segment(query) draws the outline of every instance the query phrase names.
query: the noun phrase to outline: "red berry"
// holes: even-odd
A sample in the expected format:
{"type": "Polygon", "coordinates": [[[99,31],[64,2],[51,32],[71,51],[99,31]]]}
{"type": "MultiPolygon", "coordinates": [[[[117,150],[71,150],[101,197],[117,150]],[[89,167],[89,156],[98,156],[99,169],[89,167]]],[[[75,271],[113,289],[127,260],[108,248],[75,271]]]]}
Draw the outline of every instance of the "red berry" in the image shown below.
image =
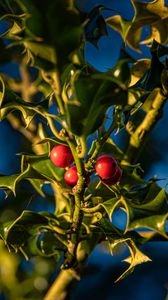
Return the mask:
{"type": "Polygon", "coordinates": [[[64,145],[57,145],[59,146],[54,146],[50,153],[50,158],[53,164],[58,167],[63,168],[70,166],[74,159],[73,160],[73,156],[69,147],[64,145]]]}
{"type": "MultiPolygon", "coordinates": [[[[67,184],[72,187],[73,187],[77,184],[78,180],[78,177],[77,170],[76,166],[73,166],[67,170],[64,174],[64,179],[66,183],[67,184]]],[[[89,185],[90,181],[90,178],[87,174],[86,176],[86,180],[85,184],[86,186],[89,185]]]]}
{"type": "Polygon", "coordinates": [[[64,179],[66,183],[67,184],[72,187],[73,187],[77,184],[78,178],[77,170],[76,166],[73,166],[67,170],[64,174],[64,179]]]}
{"type": "Polygon", "coordinates": [[[113,177],[106,179],[102,179],[100,178],[102,183],[105,184],[109,185],[113,185],[115,184],[121,179],[122,175],[122,171],[120,167],[118,165],[116,168],[116,172],[113,177]]]}
{"type": "Polygon", "coordinates": [[[97,173],[102,179],[106,179],[110,178],[115,175],[116,171],[117,164],[115,159],[112,157],[108,155],[102,155],[97,159],[95,167],[97,173]]]}
{"type": "Polygon", "coordinates": [[[65,168],[70,166],[74,159],[70,148],[66,146],[62,145],[57,145],[59,146],[54,146],[50,153],[50,158],[53,164],[58,167],[61,168],[65,168]]]}

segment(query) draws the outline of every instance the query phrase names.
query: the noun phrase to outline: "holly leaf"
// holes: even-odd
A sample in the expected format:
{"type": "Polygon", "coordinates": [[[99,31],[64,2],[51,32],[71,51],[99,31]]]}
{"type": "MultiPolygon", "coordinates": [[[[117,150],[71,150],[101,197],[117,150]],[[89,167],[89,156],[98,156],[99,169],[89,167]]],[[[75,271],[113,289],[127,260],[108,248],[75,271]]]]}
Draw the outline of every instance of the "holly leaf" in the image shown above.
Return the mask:
{"type": "Polygon", "coordinates": [[[135,230],[135,229],[144,228],[150,229],[166,238],[167,238],[166,227],[166,221],[168,217],[168,211],[167,196],[165,190],[166,189],[162,189],[158,192],[155,186],[151,185],[151,188],[147,194],[145,198],[145,203],[139,204],[135,204],[132,202],[128,200],[123,197],[121,198],[121,202],[122,202],[127,214],[127,222],[126,231],[135,230]]]}
{"type": "Polygon", "coordinates": [[[144,180],[137,174],[136,168],[137,168],[136,166],[132,167],[133,166],[127,166],[123,164],[121,165],[122,171],[123,171],[122,176],[120,180],[120,184],[121,188],[122,188],[129,191],[132,188],[138,185],[143,184],[144,184],[144,180]]]}
{"type": "Polygon", "coordinates": [[[44,70],[47,72],[55,69],[57,61],[56,60],[56,54],[54,48],[51,46],[43,43],[43,44],[39,42],[26,41],[25,40],[24,45],[27,51],[28,57],[31,60],[31,64],[36,67],[40,69],[44,70]]]}
{"type": "Polygon", "coordinates": [[[23,255],[24,255],[26,259],[30,258],[33,255],[38,255],[40,254],[46,256],[57,256],[57,260],[61,254],[60,252],[66,250],[65,245],[58,240],[55,236],[54,228],[53,226],[59,222],[54,215],[46,212],[37,213],[25,210],[16,220],[2,224],[0,227],[1,237],[9,248],[15,249],[15,251],[20,250],[23,255]]]}
{"type": "Polygon", "coordinates": [[[100,207],[101,205],[105,210],[110,220],[112,221],[112,215],[115,209],[118,205],[119,204],[119,200],[115,197],[116,198],[113,198],[103,202],[104,203],[100,203],[100,207]]]}
{"type": "Polygon", "coordinates": [[[16,197],[16,186],[21,180],[26,179],[38,178],[39,176],[35,171],[31,169],[30,165],[27,165],[27,168],[23,169],[25,170],[19,174],[12,175],[6,176],[0,176],[0,188],[3,188],[8,195],[9,191],[12,191],[16,197]]]}
{"type": "Polygon", "coordinates": [[[116,78],[109,74],[103,74],[99,73],[91,76],[91,77],[84,74],[79,71],[73,73],[71,81],[71,85],[68,90],[71,92],[71,96],[65,104],[66,108],[66,120],[71,132],[79,136],[83,135],[87,136],[96,131],[100,127],[104,120],[106,112],[108,107],[114,104],[120,104],[124,106],[127,101],[127,92],[124,85],[116,78]],[[78,126],[75,125],[78,124],[78,126]]]}
{"type": "Polygon", "coordinates": [[[83,222],[82,222],[84,226],[89,228],[88,232],[89,230],[90,232],[90,225],[91,227],[95,224],[99,222],[101,221],[99,220],[101,220],[103,216],[101,212],[94,212],[94,213],[86,215],[85,213],[84,215],[83,222]]]}
{"type": "Polygon", "coordinates": [[[128,263],[129,263],[129,267],[127,269],[116,281],[116,282],[121,280],[123,279],[131,273],[133,272],[134,268],[138,265],[146,262],[151,261],[151,259],[139,250],[134,239],[138,237],[138,243],[140,244],[144,242],[144,241],[143,237],[139,238],[138,235],[129,233],[124,233],[120,230],[114,227],[106,218],[102,218],[99,223],[99,227],[94,229],[97,230],[103,233],[108,244],[110,252],[113,255],[115,248],[119,246],[120,245],[124,244],[127,246],[131,256],[123,260],[128,263]]]}
{"type": "Polygon", "coordinates": [[[123,279],[131,273],[132,273],[134,269],[137,265],[151,261],[151,259],[139,250],[134,241],[130,238],[120,238],[116,239],[109,239],[109,245],[110,251],[113,251],[115,247],[119,245],[124,243],[128,248],[130,252],[130,257],[127,258],[122,261],[129,263],[129,267],[127,269],[115,282],[117,282],[123,279]]]}
{"type": "MultiPolygon", "coordinates": [[[[109,17],[105,20],[108,26],[112,27],[115,30],[121,35],[124,41],[126,40],[127,36],[128,33],[131,26],[131,21],[128,21],[123,18],[119,15],[116,15],[109,17]]],[[[136,39],[137,41],[137,38],[139,38],[139,34],[138,36],[136,39]]]]}
{"type": "Polygon", "coordinates": [[[2,78],[0,76],[0,120],[2,121],[8,114],[9,113],[16,110],[19,110],[23,116],[26,126],[28,126],[36,114],[41,114],[43,117],[48,110],[49,100],[44,100],[38,103],[29,103],[24,101],[20,99],[20,97],[6,87],[2,78]]]}
{"type": "Polygon", "coordinates": [[[133,204],[133,207],[141,209],[146,211],[163,213],[167,211],[168,211],[167,196],[165,189],[165,188],[160,189],[158,193],[158,190],[156,195],[155,196],[156,190],[157,190],[155,186],[157,184],[153,183],[150,187],[150,188],[146,196],[143,204],[138,204],[138,205],[133,204]],[[153,192],[154,189],[154,194],[153,192]]]}
{"type": "Polygon", "coordinates": [[[95,46],[97,47],[98,46],[98,42],[101,37],[104,36],[108,35],[108,34],[105,21],[104,18],[101,13],[102,10],[106,9],[104,6],[100,5],[96,5],[89,13],[89,14],[85,16],[84,29],[86,42],[87,41],[91,43],[95,46]]]}
{"type": "Polygon", "coordinates": [[[37,179],[40,178],[45,178],[46,181],[50,181],[52,182],[57,181],[61,181],[63,177],[63,175],[65,171],[64,169],[56,167],[51,161],[48,156],[48,154],[40,155],[22,154],[22,162],[21,169],[24,170],[27,165],[30,165],[31,167],[38,175],[37,179]]]}
{"type": "Polygon", "coordinates": [[[152,57],[150,65],[150,68],[145,72],[143,76],[135,85],[136,86],[140,87],[148,91],[152,91],[154,88],[163,86],[162,85],[161,82],[161,75],[164,68],[164,67],[163,63],[161,63],[158,57],[157,51],[157,47],[155,47],[155,43],[154,43],[151,49],[151,53],[152,57]]]}
{"type": "Polygon", "coordinates": [[[38,179],[32,178],[34,179],[26,178],[31,184],[39,195],[44,198],[45,196],[45,195],[42,190],[42,188],[44,184],[44,180],[38,179]]]}
{"type": "Polygon", "coordinates": [[[68,62],[70,54],[78,47],[82,31],[80,24],[79,12],[76,7],[72,1],[60,0],[56,1],[52,0],[46,3],[41,3],[37,0],[33,0],[29,1],[29,3],[25,0],[17,0],[17,2],[20,6],[21,9],[25,12],[27,16],[25,24],[25,36],[23,41],[25,46],[28,51],[30,51],[33,57],[33,63],[38,67],[43,68],[47,71],[51,70],[57,66],[61,67],[68,62]]]}
{"type": "Polygon", "coordinates": [[[10,39],[18,41],[21,39],[19,35],[20,35],[23,29],[24,23],[26,17],[25,14],[13,14],[9,13],[7,14],[3,14],[0,18],[0,20],[8,22],[9,26],[10,25],[8,29],[0,35],[1,37],[10,39]]]}
{"type": "Polygon", "coordinates": [[[4,189],[4,190],[8,195],[9,191],[12,191],[16,197],[16,186],[21,180],[25,179],[30,181],[30,182],[40,195],[44,196],[44,194],[41,190],[42,185],[47,182],[53,182],[57,181],[57,183],[61,181],[63,177],[64,171],[65,173],[64,169],[59,168],[53,165],[49,158],[48,159],[48,155],[44,155],[38,156],[34,155],[22,154],[21,174],[10,175],[8,176],[0,176],[0,187],[4,189]]]}
{"type": "Polygon", "coordinates": [[[108,138],[107,140],[101,149],[100,153],[103,154],[107,153],[113,156],[114,157],[116,158],[114,159],[121,160],[122,160],[124,154],[122,150],[117,146],[111,138],[108,138]]]}
{"type": "Polygon", "coordinates": [[[164,214],[153,214],[150,216],[143,217],[145,216],[140,217],[140,216],[136,219],[131,221],[127,227],[127,230],[134,230],[140,228],[147,228],[154,231],[159,234],[168,239],[165,226],[166,226],[166,221],[168,217],[168,213],[164,214]]]}
{"type": "Polygon", "coordinates": [[[45,228],[49,229],[49,220],[45,217],[38,213],[27,211],[23,211],[23,213],[14,221],[9,222],[1,225],[1,234],[3,231],[3,238],[6,242],[6,243],[18,248],[25,244],[26,240],[31,236],[37,236],[41,229],[45,228]]]}
{"type": "Polygon", "coordinates": [[[137,81],[141,79],[145,73],[150,67],[151,63],[151,60],[146,58],[143,58],[138,60],[132,65],[131,72],[131,81],[129,85],[130,86],[132,86],[137,83],[137,81]]]}
{"type": "Polygon", "coordinates": [[[91,189],[93,201],[97,199],[98,197],[98,199],[102,199],[103,202],[107,200],[111,199],[116,196],[114,192],[112,192],[112,190],[108,188],[108,186],[101,183],[100,182],[98,186],[97,185],[97,181],[92,183],[89,185],[90,191],[91,189]]]}
{"type": "Polygon", "coordinates": [[[42,255],[47,257],[56,256],[58,261],[58,258],[60,258],[61,252],[65,251],[66,249],[65,245],[58,240],[56,236],[55,237],[54,232],[44,232],[39,238],[38,243],[38,247],[42,255]]]}
{"type": "Polygon", "coordinates": [[[67,145],[67,143],[56,138],[57,137],[50,138],[46,137],[41,139],[35,144],[44,144],[48,143],[50,146],[50,148],[56,145],[56,144],[67,145]]]}
{"type": "Polygon", "coordinates": [[[168,37],[167,33],[168,25],[168,6],[166,6],[164,0],[157,0],[150,2],[140,2],[132,0],[132,4],[134,8],[135,13],[132,21],[128,21],[123,18],[119,15],[110,17],[106,19],[106,23],[115,30],[119,32],[123,39],[130,47],[139,52],[140,52],[139,46],[143,27],[146,25],[151,26],[151,31],[147,39],[142,43],[148,43],[155,39],[158,43],[168,44],[168,37]]]}

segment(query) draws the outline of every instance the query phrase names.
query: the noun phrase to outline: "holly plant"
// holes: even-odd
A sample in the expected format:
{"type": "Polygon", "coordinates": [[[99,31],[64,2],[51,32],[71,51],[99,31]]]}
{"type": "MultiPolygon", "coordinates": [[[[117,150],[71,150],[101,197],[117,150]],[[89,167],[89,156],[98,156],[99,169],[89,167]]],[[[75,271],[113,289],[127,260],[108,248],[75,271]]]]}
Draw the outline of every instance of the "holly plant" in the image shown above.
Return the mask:
{"type": "Polygon", "coordinates": [[[168,8],[162,0],[147,2],[131,1],[134,11],[133,20],[125,20],[118,12],[100,5],[95,6],[88,14],[80,10],[75,0],[52,0],[43,2],[38,0],[0,0],[0,19],[7,25],[0,38],[0,63],[16,62],[19,66],[21,79],[14,79],[1,72],[0,83],[0,120],[7,119],[13,127],[25,137],[25,152],[18,154],[21,162],[20,173],[7,176],[0,175],[0,186],[8,197],[12,193],[19,198],[19,187],[22,180],[27,180],[37,195],[44,197],[46,202],[52,197],[55,202],[55,213],[24,210],[16,219],[10,219],[0,225],[0,236],[9,251],[19,251],[28,259],[33,256],[55,257],[55,269],[59,266],[60,272],[45,296],[45,300],[58,299],[66,299],[73,281],[79,280],[84,265],[88,257],[96,246],[102,243],[107,246],[111,254],[122,244],[126,245],[131,255],[124,260],[129,265],[116,281],[122,279],[133,271],[136,266],[151,260],[140,249],[143,244],[149,241],[167,241],[165,226],[168,215],[168,210],[166,189],[158,185],[159,178],[155,177],[146,180],[138,158],[148,136],[161,117],[168,93],[168,67],[166,57],[168,53],[168,8]],[[98,71],[85,60],[85,45],[87,41],[98,48],[101,37],[108,34],[110,27],[121,35],[123,42],[116,65],[105,72],[98,71]],[[123,210],[128,218],[124,231],[113,224],[113,216],[116,209],[123,210]],[[130,55],[130,50],[141,52],[141,44],[146,44],[150,50],[150,58],[142,58],[137,60],[130,55]],[[126,132],[127,145],[123,151],[113,140],[114,135],[120,134],[121,131],[126,132]],[[149,36],[143,40],[142,30],[147,25],[149,29],[149,36]],[[51,187],[53,192],[49,196],[44,186],[51,187]],[[108,10],[108,19],[103,13],[108,10]]]}

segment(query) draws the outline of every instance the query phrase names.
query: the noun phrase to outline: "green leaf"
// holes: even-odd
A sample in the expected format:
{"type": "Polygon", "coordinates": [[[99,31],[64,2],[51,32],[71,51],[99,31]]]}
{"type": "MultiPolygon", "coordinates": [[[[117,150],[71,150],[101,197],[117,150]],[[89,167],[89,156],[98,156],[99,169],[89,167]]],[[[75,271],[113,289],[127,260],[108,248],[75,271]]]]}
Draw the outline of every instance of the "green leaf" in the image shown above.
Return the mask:
{"type": "Polygon", "coordinates": [[[41,252],[43,256],[51,257],[52,256],[57,256],[57,259],[59,259],[61,254],[61,252],[66,250],[66,248],[64,244],[60,242],[54,234],[53,232],[46,232],[44,233],[43,233],[41,238],[40,241],[39,245],[39,249],[41,252]]]}
{"type": "Polygon", "coordinates": [[[97,182],[98,181],[91,183],[89,187],[92,192],[92,194],[93,200],[98,197],[98,199],[102,199],[103,202],[107,200],[112,199],[114,196],[115,198],[115,193],[110,190],[109,189],[107,186],[101,183],[100,183],[98,187],[97,182]]]}
{"type": "Polygon", "coordinates": [[[34,171],[31,169],[30,165],[27,165],[27,167],[24,171],[19,174],[12,175],[6,176],[0,176],[0,187],[4,189],[4,190],[8,192],[8,190],[12,191],[16,197],[16,185],[23,179],[28,179],[32,178],[37,177],[38,174],[34,171]]]}
{"type": "Polygon", "coordinates": [[[116,158],[114,159],[121,160],[122,160],[124,154],[122,150],[117,146],[111,138],[108,138],[104,145],[103,146],[100,152],[100,153],[104,154],[107,153],[113,156],[114,157],[116,158]]]}
{"type": "Polygon", "coordinates": [[[166,189],[160,189],[158,193],[158,191],[154,184],[153,184],[149,190],[145,198],[145,203],[139,204],[135,204],[131,201],[127,200],[122,197],[121,202],[124,206],[127,214],[127,224],[126,231],[134,230],[140,228],[144,228],[152,230],[166,238],[167,238],[166,228],[165,228],[167,217],[168,219],[168,211],[167,196],[165,190],[166,189]]]}
{"type": "Polygon", "coordinates": [[[112,215],[115,209],[118,205],[119,204],[119,200],[117,198],[114,198],[110,199],[106,201],[105,201],[102,203],[100,203],[100,207],[101,205],[105,210],[107,213],[110,220],[112,220],[112,215]]]}
{"type": "Polygon", "coordinates": [[[134,0],[131,1],[135,11],[134,17],[132,21],[128,21],[123,18],[119,15],[110,17],[106,19],[107,24],[120,33],[124,41],[132,48],[137,51],[139,51],[139,42],[141,37],[143,26],[147,25],[151,27],[151,32],[149,36],[144,43],[148,43],[155,39],[158,43],[168,44],[168,33],[167,35],[168,27],[168,6],[166,6],[163,0],[155,0],[151,2],[146,2],[142,3],[134,0]]]}
{"type": "MultiPolygon", "coordinates": [[[[119,32],[123,39],[125,41],[131,25],[131,22],[126,20],[119,15],[113,15],[115,16],[108,17],[106,20],[107,25],[108,25],[118,32],[119,32]]],[[[139,39],[139,34],[138,37],[139,39]]]]}
{"type": "MultiPolygon", "coordinates": [[[[160,191],[154,197],[153,190],[153,189],[157,188],[154,186],[157,184],[152,184],[148,193],[144,201],[145,203],[139,205],[135,205],[134,203],[133,207],[136,208],[142,209],[147,211],[163,213],[167,211],[168,211],[167,196],[165,189],[165,188],[160,189],[160,191]]],[[[156,193],[156,190],[155,191],[156,193]]]]}
{"type": "Polygon", "coordinates": [[[56,167],[51,161],[48,156],[49,155],[36,155],[26,154],[22,154],[22,171],[28,163],[29,164],[33,170],[39,174],[37,178],[35,179],[41,179],[45,178],[46,180],[54,182],[55,180],[57,181],[61,181],[63,177],[63,175],[65,171],[64,169],[56,167]]]}
{"type": "MultiPolygon", "coordinates": [[[[67,63],[69,55],[78,47],[82,30],[80,23],[79,13],[72,1],[60,0],[52,0],[48,2],[43,3],[36,0],[30,0],[29,3],[25,0],[17,0],[17,2],[21,8],[28,16],[25,23],[25,40],[33,42],[33,46],[35,50],[32,51],[34,62],[37,66],[41,68],[42,66],[49,70],[50,66],[46,62],[52,63],[53,52],[56,54],[57,58],[56,62],[59,67],[66,63],[67,63]],[[48,54],[46,53],[46,60],[45,57],[45,51],[43,51],[43,46],[47,51],[47,47],[51,47],[48,54]]],[[[50,68],[54,68],[52,64],[50,68]]],[[[30,44],[27,46],[30,47],[30,44]]]]}
{"type": "Polygon", "coordinates": [[[118,104],[125,105],[127,101],[127,93],[124,86],[120,87],[120,80],[116,79],[110,74],[103,74],[99,73],[91,76],[91,77],[76,70],[73,75],[71,81],[71,86],[67,87],[70,92],[72,96],[66,103],[66,115],[67,123],[71,131],[75,134],[79,136],[83,135],[87,136],[96,131],[102,124],[104,120],[106,111],[108,107],[114,104],[118,104]],[[75,125],[78,124],[78,126],[75,125]]]}
{"type": "Polygon", "coordinates": [[[56,138],[52,138],[47,137],[40,139],[40,141],[35,144],[44,144],[49,143],[50,144],[50,148],[55,145],[57,144],[66,145],[67,145],[67,143],[60,140],[56,138]]]}
{"type": "Polygon", "coordinates": [[[144,183],[144,180],[138,175],[136,171],[136,167],[134,167],[131,171],[131,168],[130,167],[123,164],[122,166],[121,164],[122,172],[123,170],[122,176],[120,182],[120,186],[124,189],[129,190],[135,186],[139,185],[144,183]]]}
{"type": "Polygon", "coordinates": [[[28,179],[28,180],[34,188],[39,195],[44,198],[45,196],[45,195],[42,190],[42,188],[44,184],[45,183],[41,180],[37,179],[28,179]]]}
{"type": "Polygon", "coordinates": [[[168,68],[167,63],[166,61],[166,65],[162,72],[161,77],[161,82],[164,95],[167,96],[168,94],[168,68]]]}
{"type": "Polygon", "coordinates": [[[35,42],[25,41],[24,44],[25,48],[27,49],[29,57],[31,60],[32,65],[37,67],[41,69],[46,71],[50,71],[56,67],[56,55],[53,47],[49,46],[50,45],[43,44],[39,42],[35,42]]]}
{"type": "Polygon", "coordinates": [[[45,217],[38,213],[27,211],[23,211],[23,213],[14,221],[1,225],[1,233],[3,227],[3,236],[7,244],[9,243],[11,245],[15,246],[20,247],[25,244],[25,243],[29,238],[31,236],[37,236],[42,228],[49,228],[49,220],[45,217]]]}
{"type": "Polygon", "coordinates": [[[0,228],[1,236],[7,246],[12,248],[16,251],[20,250],[27,260],[33,255],[53,256],[53,255],[59,259],[62,251],[66,250],[64,243],[60,242],[59,238],[55,237],[55,233],[53,229],[54,224],[58,223],[58,221],[54,215],[46,212],[37,213],[29,211],[23,211],[21,215],[14,221],[9,222],[4,224],[1,224],[0,228]]]}
{"type": "Polygon", "coordinates": [[[19,36],[23,29],[21,28],[24,26],[23,24],[25,20],[25,14],[16,15],[14,14],[5,14],[0,17],[0,20],[4,20],[8,22],[10,25],[9,29],[2,34],[0,36],[6,38],[16,40],[20,40],[20,38],[19,36]]]}
{"type": "Polygon", "coordinates": [[[28,126],[30,122],[31,122],[35,115],[35,114],[39,114],[43,116],[48,110],[48,99],[40,102],[38,103],[29,103],[22,100],[21,100],[19,96],[18,96],[6,87],[2,78],[0,76],[0,120],[2,121],[8,114],[9,113],[18,109],[22,114],[27,127],[28,126]]]}
{"type": "Polygon", "coordinates": [[[137,60],[133,65],[131,69],[131,79],[130,86],[134,85],[139,79],[143,77],[144,73],[150,68],[151,60],[146,58],[142,58],[142,59],[137,60]]]}
{"type": "Polygon", "coordinates": [[[7,193],[9,190],[13,192],[16,197],[16,186],[21,180],[26,179],[30,181],[30,182],[38,192],[40,195],[44,196],[43,192],[41,190],[42,185],[46,182],[53,182],[57,181],[58,182],[62,180],[64,172],[65,172],[64,169],[59,168],[53,165],[47,155],[35,156],[37,155],[30,155],[22,154],[22,163],[21,170],[22,170],[20,174],[11,175],[7,176],[0,176],[0,187],[4,189],[7,193]]]}
{"type": "Polygon", "coordinates": [[[117,282],[123,279],[131,273],[132,273],[134,269],[137,265],[151,261],[151,259],[140,251],[137,247],[134,241],[130,238],[119,238],[117,239],[109,239],[109,246],[111,251],[118,245],[124,243],[128,248],[130,252],[130,257],[129,257],[123,260],[128,263],[129,263],[129,267],[127,269],[115,282],[117,282]]]}
{"type": "Polygon", "coordinates": [[[137,219],[131,221],[127,227],[127,230],[134,230],[140,228],[147,228],[153,230],[159,234],[163,236],[167,239],[168,239],[167,233],[165,232],[166,228],[165,229],[166,223],[166,221],[168,217],[168,212],[165,214],[160,214],[162,215],[157,214],[153,214],[150,216],[144,217],[143,215],[140,219],[140,215],[137,219]]]}
{"type": "Polygon", "coordinates": [[[161,75],[164,68],[164,67],[163,63],[161,63],[158,57],[157,50],[158,49],[154,47],[156,46],[152,46],[151,51],[152,58],[151,61],[150,68],[145,72],[143,76],[136,84],[136,86],[140,87],[148,91],[152,91],[153,89],[157,87],[161,87],[161,75]]]}
{"type": "Polygon", "coordinates": [[[120,53],[120,57],[119,55],[118,61],[114,68],[109,71],[109,75],[111,73],[114,77],[125,85],[125,87],[128,87],[128,85],[130,82],[131,76],[131,72],[129,64],[133,62],[134,62],[133,58],[126,52],[124,48],[121,48],[120,53]]]}
{"type": "Polygon", "coordinates": [[[85,227],[86,227],[86,226],[90,229],[89,227],[99,222],[100,222],[100,221],[102,218],[103,217],[101,212],[95,212],[89,215],[87,215],[85,214],[83,219],[83,223],[85,227]]]}
{"type": "Polygon", "coordinates": [[[98,43],[99,39],[103,36],[105,36],[108,34],[105,21],[104,18],[101,13],[102,10],[107,9],[103,6],[101,5],[97,5],[86,15],[86,19],[84,23],[86,25],[84,26],[85,32],[85,40],[91,43],[96,47],[98,47],[98,43]]]}
{"type": "Polygon", "coordinates": [[[142,108],[143,103],[146,99],[149,94],[149,92],[148,92],[142,88],[141,87],[133,86],[134,87],[130,87],[128,91],[128,106],[126,108],[126,113],[130,112],[130,115],[132,115],[134,114],[142,108]]]}
{"type": "Polygon", "coordinates": [[[152,48],[156,51],[157,51],[157,55],[159,58],[164,56],[168,54],[168,47],[165,45],[163,45],[159,43],[154,39],[152,44],[152,48]]]}

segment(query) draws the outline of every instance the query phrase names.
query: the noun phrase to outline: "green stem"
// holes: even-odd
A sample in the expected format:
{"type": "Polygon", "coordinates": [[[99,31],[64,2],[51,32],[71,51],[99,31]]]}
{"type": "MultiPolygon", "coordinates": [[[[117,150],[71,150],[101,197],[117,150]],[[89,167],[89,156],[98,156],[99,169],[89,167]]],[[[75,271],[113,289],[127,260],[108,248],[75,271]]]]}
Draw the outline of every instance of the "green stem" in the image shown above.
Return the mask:
{"type": "Polygon", "coordinates": [[[62,235],[64,235],[68,234],[68,231],[63,229],[60,227],[56,225],[52,225],[54,226],[49,225],[52,227],[53,230],[62,235]]]}
{"type": "Polygon", "coordinates": [[[54,123],[54,121],[50,116],[46,115],[46,118],[50,127],[51,130],[55,137],[59,139],[60,140],[65,141],[64,137],[59,134],[59,132],[56,127],[54,123]]]}
{"type": "Polygon", "coordinates": [[[87,152],[87,148],[86,141],[85,137],[81,137],[80,140],[80,144],[81,150],[79,154],[80,159],[81,158],[85,158],[83,157],[85,156],[87,152]]]}
{"type": "Polygon", "coordinates": [[[83,212],[88,213],[93,213],[99,211],[100,211],[100,209],[101,205],[99,204],[95,206],[90,208],[84,208],[83,206],[82,210],[83,212]]]}
{"type": "Polygon", "coordinates": [[[49,84],[53,89],[55,96],[55,97],[57,101],[58,107],[61,115],[64,115],[64,104],[61,95],[61,88],[60,79],[60,75],[58,71],[58,70],[54,72],[48,73],[42,70],[41,73],[42,76],[45,81],[49,83],[49,84]]]}
{"type": "Polygon", "coordinates": [[[109,128],[105,133],[103,137],[98,138],[98,140],[96,142],[96,147],[95,149],[88,158],[88,160],[86,164],[86,169],[89,169],[93,167],[93,162],[96,158],[103,146],[109,137],[116,127],[115,121],[114,123],[113,121],[109,128]]]}
{"type": "Polygon", "coordinates": [[[84,183],[84,167],[82,159],[80,158],[79,157],[76,150],[76,145],[77,147],[76,143],[68,138],[66,140],[70,148],[74,158],[75,163],[77,168],[79,180],[78,180],[82,186],[84,183]]]}

